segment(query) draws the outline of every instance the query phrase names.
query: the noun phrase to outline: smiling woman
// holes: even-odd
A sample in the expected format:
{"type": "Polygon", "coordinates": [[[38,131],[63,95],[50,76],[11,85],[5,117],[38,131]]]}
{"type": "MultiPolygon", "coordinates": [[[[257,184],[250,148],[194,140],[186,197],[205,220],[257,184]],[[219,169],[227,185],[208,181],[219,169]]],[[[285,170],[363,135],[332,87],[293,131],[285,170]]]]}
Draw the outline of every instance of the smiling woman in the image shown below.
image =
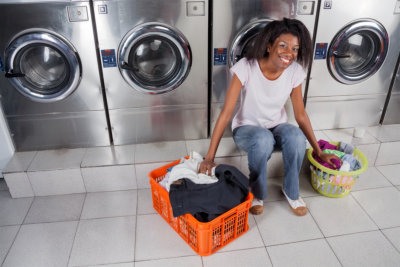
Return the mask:
{"type": "Polygon", "coordinates": [[[307,114],[303,104],[301,85],[306,76],[304,69],[311,63],[312,49],[310,34],[303,23],[296,19],[285,19],[268,23],[256,38],[253,45],[245,56],[232,67],[233,78],[227,92],[223,108],[218,118],[212,137],[209,149],[204,161],[200,164],[200,172],[205,173],[215,166],[214,159],[221,137],[233,113],[237,100],[240,94],[240,106],[232,121],[233,138],[238,147],[247,152],[250,172],[249,182],[251,191],[255,197],[250,212],[260,215],[263,211],[263,201],[267,196],[267,162],[275,148],[282,149],[285,175],[282,190],[295,214],[301,216],[307,213],[306,205],[299,195],[299,174],[305,152],[306,137],[314,149],[315,153],[324,161],[330,163],[333,158],[337,159],[335,155],[322,153],[318,145],[307,114]],[[289,124],[284,105],[290,96],[296,119],[299,127],[289,124]]]}

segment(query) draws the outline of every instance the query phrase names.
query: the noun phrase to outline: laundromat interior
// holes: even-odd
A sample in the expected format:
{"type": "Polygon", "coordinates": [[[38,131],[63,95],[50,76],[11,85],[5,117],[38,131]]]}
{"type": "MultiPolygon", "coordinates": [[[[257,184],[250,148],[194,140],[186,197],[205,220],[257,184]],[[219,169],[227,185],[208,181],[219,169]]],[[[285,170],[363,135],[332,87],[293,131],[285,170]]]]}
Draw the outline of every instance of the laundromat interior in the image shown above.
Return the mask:
{"type": "MultiPolygon", "coordinates": [[[[344,266],[400,266],[400,0],[49,0],[1,0],[0,7],[0,267],[93,266],[125,267],[166,266],[198,267],[227,266],[344,266]],[[196,223],[195,229],[179,217],[167,222],[166,215],[159,211],[170,204],[159,200],[160,196],[153,188],[154,172],[195,152],[204,157],[207,153],[214,128],[223,106],[232,75],[230,68],[244,56],[261,30],[271,22],[285,18],[298,19],[308,28],[313,44],[313,55],[302,86],[303,101],[317,140],[349,143],[364,154],[369,166],[356,180],[349,193],[342,197],[329,197],[318,192],[312,183],[312,166],[306,152],[299,177],[300,194],[307,206],[306,216],[294,216],[281,190],[284,172],[281,150],[275,150],[267,164],[267,197],[263,202],[263,214],[256,215],[246,212],[242,233],[238,233],[239,222],[235,218],[231,227],[225,228],[232,216],[206,223],[196,223]],[[198,252],[198,243],[211,245],[208,255],[198,252]],[[205,235],[217,224],[224,229],[212,230],[212,238],[205,235]]],[[[234,166],[247,177],[249,173],[247,154],[236,146],[228,123],[216,153],[215,163],[234,166]]],[[[290,98],[285,106],[289,124],[297,125],[290,98]]]]}

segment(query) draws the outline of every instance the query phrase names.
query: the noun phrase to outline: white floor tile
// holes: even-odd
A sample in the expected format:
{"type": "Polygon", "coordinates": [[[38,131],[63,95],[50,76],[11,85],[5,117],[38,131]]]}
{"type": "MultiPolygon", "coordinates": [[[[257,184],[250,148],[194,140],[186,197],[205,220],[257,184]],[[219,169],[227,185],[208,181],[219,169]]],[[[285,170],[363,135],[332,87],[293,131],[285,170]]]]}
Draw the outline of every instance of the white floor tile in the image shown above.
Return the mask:
{"type": "Polygon", "coordinates": [[[351,193],[374,221],[380,229],[392,227],[396,227],[400,226],[400,192],[393,187],[388,188],[372,189],[369,190],[353,192],[351,193]]]}
{"type": "Polygon", "coordinates": [[[151,163],[147,164],[136,164],[135,166],[136,170],[136,174],[138,186],[138,188],[142,189],[143,188],[150,188],[149,175],[150,172],[166,165],[172,162],[172,161],[168,162],[151,163]]]}
{"type": "Polygon", "coordinates": [[[186,143],[187,149],[189,154],[193,151],[198,152],[201,156],[205,157],[208,151],[209,146],[210,142],[210,139],[201,139],[199,140],[187,140],[186,143]]]}
{"type": "Polygon", "coordinates": [[[90,267],[135,267],[134,262],[129,262],[131,263],[123,263],[109,264],[93,265],[87,266],[90,267]]]}
{"type": "Polygon", "coordinates": [[[379,166],[380,165],[400,164],[400,142],[392,142],[390,143],[382,143],[378,152],[376,161],[375,165],[379,166]]]}
{"type": "Polygon", "coordinates": [[[78,169],[71,169],[48,171],[36,171],[28,172],[28,177],[35,195],[36,196],[44,196],[55,195],[68,194],[83,193],[85,192],[85,188],[82,177],[81,171],[78,167],[78,169]]]}
{"type": "Polygon", "coordinates": [[[125,262],[130,262],[134,261],[135,245],[135,226],[136,216],[131,216],[129,217],[122,217],[88,220],[81,220],[77,232],[71,254],[70,260],[68,266],[79,266],[86,265],[105,264],[125,262]]]}
{"type": "Polygon", "coordinates": [[[6,166],[2,171],[4,173],[17,172],[21,172],[26,171],[31,163],[37,152],[35,151],[30,151],[28,152],[16,152],[6,166]]]}
{"type": "Polygon", "coordinates": [[[256,221],[265,245],[267,246],[313,239],[322,238],[323,236],[310,214],[303,216],[296,216],[291,210],[288,203],[285,201],[279,201],[275,202],[270,202],[264,203],[264,213],[255,217],[256,221]]]}
{"type": "Polygon", "coordinates": [[[343,142],[357,146],[363,144],[368,144],[379,143],[379,141],[373,136],[370,133],[366,132],[362,138],[358,138],[353,136],[354,128],[345,128],[347,129],[342,129],[324,130],[324,132],[330,139],[331,140],[338,142],[343,142]]]}
{"type": "Polygon", "coordinates": [[[8,191],[0,191],[0,226],[17,225],[22,223],[31,205],[33,198],[26,198],[12,199],[8,191]]]}
{"type": "Polygon", "coordinates": [[[305,201],[312,216],[325,236],[333,236],[353,233],[374,230],[379,230],[375,224],[368,216],[350,194],[348,196],[340,198],[329,198],[325,196],[305,198],[305,201]]]}
{"type": "MultiPolygon", "coordinates": [[[[320,130],[316,130],[315,132],[314,130],[314,134],[315,136],[317,141],[323,139],[321,140],[331,141],[331,139],[326,135],[324,131],[320,130]]],[[[306,147],[308,148],[312,146],[310,144],[307,139],[307,143],[306,147]]]]}
{"type": "Polygon", "coordinates": [[[103,192],[91,193],[87,193],[81,217],[81,219],[103,218],[107,217],[128,216],[132,215],[136,215],[137,201],[137,190],[129,190],[127,191],[103,192]]]}
{"type": "Polygon", "coordinates": [[[265,248],[256,248],[254,249],[242,250],[227,252],[216,253],[212,255],[207,257],[203,257],[203,267],[219,267],[223,266],[236,267],[250,266],[265,267],[272,267],[272,265],[265,248]]]}
{"type": "Polygon", "coordinates": [[[369,166],[373,166],[377,164],[376,163],[377,154],[381,144],[369,144],[365,145],[358,145],[357,148],[358,149],[365,155],[368,161],[369,166]]]}
{"type": "Polygon", "coordinates": [[[143,261],[137,262],[135,263],[135,267],[189,267],[187,266],[194,267],[202,267],[202,261],[200,256],[190,256],[186,257],[173,258],[157,260],[143,261]]]}
{"type": "Polygon", "coordinates": [[[394,164],[396,165],[392,165],[378,166],[377,169],[394,185],[400,185],[400,164],[394,164]]]}
{"type": "Polygon", "coordinates": [[[35,197],[31,207],[24,221],[24,224],[39,223],[53,222],[68,221],[79,221],[85,197],[85,194],[71,194],[69,195],[52,196],[40,197],[35,197]]]}
{"type": "Polygon", "coordinates": [[[139,144],[135,146],[135,163],[145,163],[158,162],[173,161],[179,159],[188,155],[188,151],[187,150],[185,141],[178,141],[174,142],[166,142],[143,144],[139,144]]]}
{"type": "Polygon", "coordinates": [[[241,236],[234,240],[230,243],[224,247],[219,250],[218,252],[222,252],[238,250],[254,248],[260,247],[264,247],[264,244],[254,218],[253,215],[249,214],[248,218],[249,230],[241,236]]]}
{"type": "Polygon", "coordinates": [[[176,257],[193,255],[197,255],[192,249],[173,229],[159,214],[153,214],[149,215],[138,215],[136,233],[136,243],[135,260],[138,261],[176,257]]]}
{"type": "Polygon", "coordinates": [[[1,264],[4,260],[10,248],[13,243],[16,236],[20,227],[21,226],[3,226],[5,227],[0,227],[0,262],[1,264]]]}
{"type": "Polygon", "coordinates": [[[34,224],[22,226],[10,251],[4,262],[3,267],[23,267],[28,266],[32,267],[53,266],[66,266],[67,264],[78,222],[58,222],[56,223],[34,224]]]}
{"type": "Polygon", "coordinates": [[[38,151],[28,169],[28,171],[34,171],[55,170],[59,170],[80,168],[81,163],[86,150],[85,148],[79,148],[77,149],[66,149],[50,150],[38,151]]]}
{"type": "Polygon", "coordinates": [[[137,188],[135,169],[135,165],[116,165],[114,166],[100,167],[96,167],[82,168],[81,170],[87,193],[88,192],[114,191],[123,190],[129,190],[137,188]]]}
{"type": "Polygon", "coordinates": [[[313,240],[282,245],[267,247],[267,250],[271,258],[274,267],[300,266],[309,267],[318,267],[322,266],[327,267],[338,267],[342,265],[340,263],[333,252],[327,243],[324,239],[319,239],[317,240],[313,240]]]}
{"type": "Polygon", "coordinates": [[[392,186],[392,184],[383,176],[381,172],[379,172],[377,168],[373,166],[369,166],[365,172],[360,175],[353,186],[352,191],[356,191],[368,189],[369,189],[392,186]]]}
{"type": "Polygon", "coordinates": [[[152,195],[151,189],[139,189],[138,192],[138,201],[137,214],[151,214],[156,213],[155,209],[153,208],[152,195]]]}
{"type": "Polygon", "coordinates": [[[81,166],[85,167],[104,166],[113,165],[134,164],[134,153],[135,145],[127,145],[125,146],[116,146],[100,147],[88,148],[82,162],[81,166]]]}
{"type": "Polygon", "coordinates": [[[383,233],[396,248],[400,251],[400,227],[396,227],[398,228],[394,228],[382,230],[383,233]]]}
{"type": "MultiPolygon", "coordinates": [[[[217,152],[215,156],[216,158],[220,157],[224,157],[241,156],[241,153],[242,154],[240,150],[236,145],[232,137],[223,137],[225,138],[221,138],[220,143],[218,147],[217,152]]],[[[210,139],[203,139],[199,140],[190,140],[186,141],[188,152],[195,151],[199,153],[204,157],[205,157],[208,151],[209,146],[210,142],[210,139]]]]}
{"type": "Polygon", "coordinates": [[[400,125],[396,124],[397,125],[385,125],[373,127],[368,128],[368,132],[382,142],[389,142],[400,141],[400,125]]]}
{"type": "Polygon", "coordinates": [[[13,198],[27,197],[31,197],[34,196],[34,193],[28,177],[27,172],[17,172],[13,173],[5,173],[3,178],[7,181],[7,185],[11,194],[13,198]]]}
{"type": "Polygon", "coordinates": [[[399,266],[400,259],[400,255],[386,239],[381,232],[377,231],[360,233],[349,235],[327,238],[328,241],[335,253],[344,267],[352,267],[377,266],[392,267],[399,266]]]}

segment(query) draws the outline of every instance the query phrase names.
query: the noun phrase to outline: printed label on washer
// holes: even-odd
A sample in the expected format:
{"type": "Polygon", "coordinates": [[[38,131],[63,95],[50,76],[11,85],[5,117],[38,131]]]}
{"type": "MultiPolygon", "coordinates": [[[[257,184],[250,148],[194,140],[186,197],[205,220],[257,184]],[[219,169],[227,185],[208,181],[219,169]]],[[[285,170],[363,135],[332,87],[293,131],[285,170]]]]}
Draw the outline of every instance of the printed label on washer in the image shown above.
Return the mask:
{"type": "Polygon", "coordinates": [[[117,66],[116,61],[115,49],[104,49],[106,50],[101,50],[101,53],[103,65],[104,68],[112,67],[116,67],[117,66]]]}
{"type": "Polygon", "coordinates": [[[4,72],[4,67],[3,62],[1,56],[0,57],[0,72],[4,72]]]}
{"type": "Polygon", "coordinates": [[[227,65],[227,48],[214,48],[214,65],[227,65]]]}
{"type": "Polygon", "coordinates": [[[324,4],[323,8],[326,9],[331,9],[332,7],[332,1],[330,0],[325,0],[324,3],[324,4]]]}
{"type": "Polygon", "coordinates": [[[327,53],[327,51],[328,43],[316,43],[316,46],[314,59],[326,59],[327,53]]]}

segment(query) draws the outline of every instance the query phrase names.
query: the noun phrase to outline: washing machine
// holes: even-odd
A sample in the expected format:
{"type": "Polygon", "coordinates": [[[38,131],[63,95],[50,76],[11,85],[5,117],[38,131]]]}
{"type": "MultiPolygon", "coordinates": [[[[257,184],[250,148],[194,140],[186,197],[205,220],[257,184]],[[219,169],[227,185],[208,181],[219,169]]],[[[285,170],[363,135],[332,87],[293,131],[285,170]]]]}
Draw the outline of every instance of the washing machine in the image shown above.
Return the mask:
{"type": "MultiPolygon", "coordinates": [[[[212,52],[211,67],[212,71],[211,88],[211,106],[210,115],[211,129],[213,129],[223,106],[227,89],[232,77],[229,69],[239,60],[243,57],[252,41],[259,31],[269,23],[274,20],[280,20],[284,18],[294,18],[303,22],[313,37],[316,17],[316,12],[319,1],[283,0],[284,1],[264,0],[218,0],[213,2],[212,11],[212,52]]],[[[290,122],[295,121],[290,101],[285,105],[290,122]]],[[[231,128],[227,127],[223,136],[232,136],[231,128]]]]}
{"type": "Polygon", "coordinates": [[[380,123],[383,124],[400,124],[400,68],[400,54],[399,56],[392,80],[389,90],[385,105],[384,111],[383,111],[380,123]]]}
{"type": "Polygon", "coordinates": [[[0,15],[2,23],[0,30],[0,50],[1,66],[0,85],[1,103],[14,144],[17,151],[50,149],[51,148],[102,146],[110,144],[105,108],[99,74],[91,12],[89,1],[23,1],[2,1],[0,5],[0,15]]]}
{"type": "Polygon", "coordinates": [[[396,63],[400,48],[399,44],[400,38],[400,2],[396,0],[372,1],[357,0],[353,1],[337,0],[325,0],[321,2],[313,63],[310,78],[308,90],[306,108],[315,129],[325,129],[355,127],[362,127],[378,125],[380,120],[396,63]]]}
{"type": "Polygon", "coordinates": [[[94,0],[94,6],[95,18],[107,101],[114,144],[130,144],[165,141],[199,139],[207,137],[207,66],[208,44],[208,1],[166,0],[126,0],[100,1],[94,0]]]}

